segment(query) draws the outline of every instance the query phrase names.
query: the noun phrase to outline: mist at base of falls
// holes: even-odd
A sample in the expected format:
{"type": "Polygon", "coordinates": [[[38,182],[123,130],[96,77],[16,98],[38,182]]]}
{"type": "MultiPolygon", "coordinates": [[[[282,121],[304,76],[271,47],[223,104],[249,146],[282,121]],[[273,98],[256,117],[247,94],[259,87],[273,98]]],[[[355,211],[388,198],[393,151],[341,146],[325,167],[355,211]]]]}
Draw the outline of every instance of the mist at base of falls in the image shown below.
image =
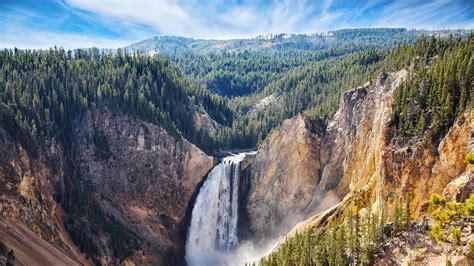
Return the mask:
{"type": "Polygon", "coordinates": [[[240,244],[237,233],[238,229],[238,205],[240,164],[245,157],[246,153],[242,153],[235,155],[223,158],[221,162],[212,169],[200,190],[193,208],[191,220],[186,243],[186,260],[188,264],[192,266],[199,265],[240,265],[258,260],[272,249],[272,246],[264,247],[261,246],[257,247],[251,242],[247,241],[240,244]]]}
{"type": "Polygon", "coordinates": [[[211,266],[215,265],[224,266],[242,266],[246,264],[244,263],[250,264],[253,262],[257,262],[263,257],[269,254],[273,250],[279,240],[275,239],[267,242],[268,243],[264,245],[258,245],[250,241],[245,241],[238,244],[237,248],[233,251],[222,251],[216,250],[200,254],[186,255],[186,260],[189,266],[211,266]]]}

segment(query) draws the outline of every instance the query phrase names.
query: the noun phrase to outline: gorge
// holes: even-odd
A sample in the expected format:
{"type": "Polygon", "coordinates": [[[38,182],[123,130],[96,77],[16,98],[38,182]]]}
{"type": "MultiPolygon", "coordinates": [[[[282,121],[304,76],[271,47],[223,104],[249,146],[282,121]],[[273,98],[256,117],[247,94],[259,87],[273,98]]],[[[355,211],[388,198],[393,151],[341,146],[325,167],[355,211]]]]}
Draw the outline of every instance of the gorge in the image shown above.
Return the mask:
{"type": "Polygon", "coordinates": [[[399,29],[354,29],[319,35],[288,35],[227,41],[190,39],[177,37],[155,38],[139,43],[140,51],[130,52],[133,46],[109,52],[93,48],[71,52],[60,48],[45,50],[0,50],[0,263],[55,265],[241,265],[254,262],[260,265],[371,265],[376,264],[403,265],[411,261],[423,266],[448,260],[459,265],[473,264],[474,235],[469,230],[470,202],[474,188],[474,128],[473,91],[474,73],[473,36],[461,31],[428,32],[399,29]],[[453,211],[457,211],[455,223],[440,223],[437,213],[453,211]],[[460,230],[450,228],[451,224],[459,224],[460,230]]]}
{"type": "Polygon", "coordinates": [[[226,253],[234,251],[238,244],[237,228],[238,222],[238,214],[240,167],[240,163],[244,158],[246,154],[243,153],[226,157],[209,173],[207,178],[199,192],[192,213],[191,223],[188,234],[186,245],[186,259],[189,265],[226,265],[225,261],[226,253]]]}

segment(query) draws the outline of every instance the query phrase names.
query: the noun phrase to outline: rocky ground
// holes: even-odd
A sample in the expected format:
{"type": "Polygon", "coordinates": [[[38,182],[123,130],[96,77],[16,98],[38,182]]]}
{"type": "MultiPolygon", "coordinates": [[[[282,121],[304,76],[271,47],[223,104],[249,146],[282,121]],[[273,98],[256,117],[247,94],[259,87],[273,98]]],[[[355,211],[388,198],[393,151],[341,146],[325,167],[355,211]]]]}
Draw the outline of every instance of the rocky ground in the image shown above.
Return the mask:
{"type": "Polygon", "coordinates": [[[471,229],[467,226],[463,232],[462,242],[465,244],[462,246],[457,246],[451,242],[437,242],[434,238],[430,236],[426,226],[423,226],[422,221],[411,225],[405,230],[394,237],[386,237],[386,241],[379,250],[377,261],[377,265],[450,265],[467,266],[474,265],[474,250],[470,247],[468,243],[474,240],[474,234],[471,233],[471,229]]]}

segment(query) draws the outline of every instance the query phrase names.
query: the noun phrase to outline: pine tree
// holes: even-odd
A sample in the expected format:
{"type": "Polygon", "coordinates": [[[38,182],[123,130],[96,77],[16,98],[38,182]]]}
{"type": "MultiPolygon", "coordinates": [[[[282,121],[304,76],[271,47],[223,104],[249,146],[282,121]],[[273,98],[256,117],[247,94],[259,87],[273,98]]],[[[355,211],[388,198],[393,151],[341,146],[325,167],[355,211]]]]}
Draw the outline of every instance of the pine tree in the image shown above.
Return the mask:
{"type": "Polygon", "coordinates": [[[354,234],[354,242],[353,246],[354,248],[354,252],[353,263],[358,264],[360,264],[361,260],[360,261],[361,243],[361,235],[360,233],[361,229],[360,224],[359,205],[359,201],[356,201],[355,221],[354,234]]]}
{"type": "Polygon", "coordinates": [[[401,198],[396,197],[394,201],[394,205],[393,222],[393,227],[392,234],[394,235],[401,231],[403,220],[403,211],[401,198]]]}
{"type": "Polygon", "coordinates": [[[411,194],[408,192],[407,191],[406,197],[405,208],[404,221],[405,227],[408,227],[410,225],[411,221],[411,194]]]}
{"type": "Polygon", "coordinates": [[[419,117],[419,118],[416,128],[416,132],[419,136],[420,135],[424,132],[425,126],[425,117],[423,113],[421,113],[419,117]]]}

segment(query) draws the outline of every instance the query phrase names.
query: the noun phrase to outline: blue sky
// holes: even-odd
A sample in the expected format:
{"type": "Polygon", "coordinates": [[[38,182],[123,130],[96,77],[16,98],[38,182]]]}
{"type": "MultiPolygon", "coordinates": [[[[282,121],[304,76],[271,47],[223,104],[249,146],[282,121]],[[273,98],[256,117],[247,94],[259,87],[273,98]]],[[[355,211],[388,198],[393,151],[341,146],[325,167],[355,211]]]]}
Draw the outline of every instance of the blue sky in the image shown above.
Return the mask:
{"type": "Polygon", "coordinates": [[[474,0],[397,0],[393,1],[383,0],[246,0],[123,0],[0,0],[0,47],[45,48],[56,45],[71,48],[96,46],[115,48],[157,35],[174,35],[199,38],[214,38],[221,39],[250,37],[270,33],[312,33],[344,28],[369,27],[401,27],[421,29],[433,29],[474,28],[474,0]]]}

